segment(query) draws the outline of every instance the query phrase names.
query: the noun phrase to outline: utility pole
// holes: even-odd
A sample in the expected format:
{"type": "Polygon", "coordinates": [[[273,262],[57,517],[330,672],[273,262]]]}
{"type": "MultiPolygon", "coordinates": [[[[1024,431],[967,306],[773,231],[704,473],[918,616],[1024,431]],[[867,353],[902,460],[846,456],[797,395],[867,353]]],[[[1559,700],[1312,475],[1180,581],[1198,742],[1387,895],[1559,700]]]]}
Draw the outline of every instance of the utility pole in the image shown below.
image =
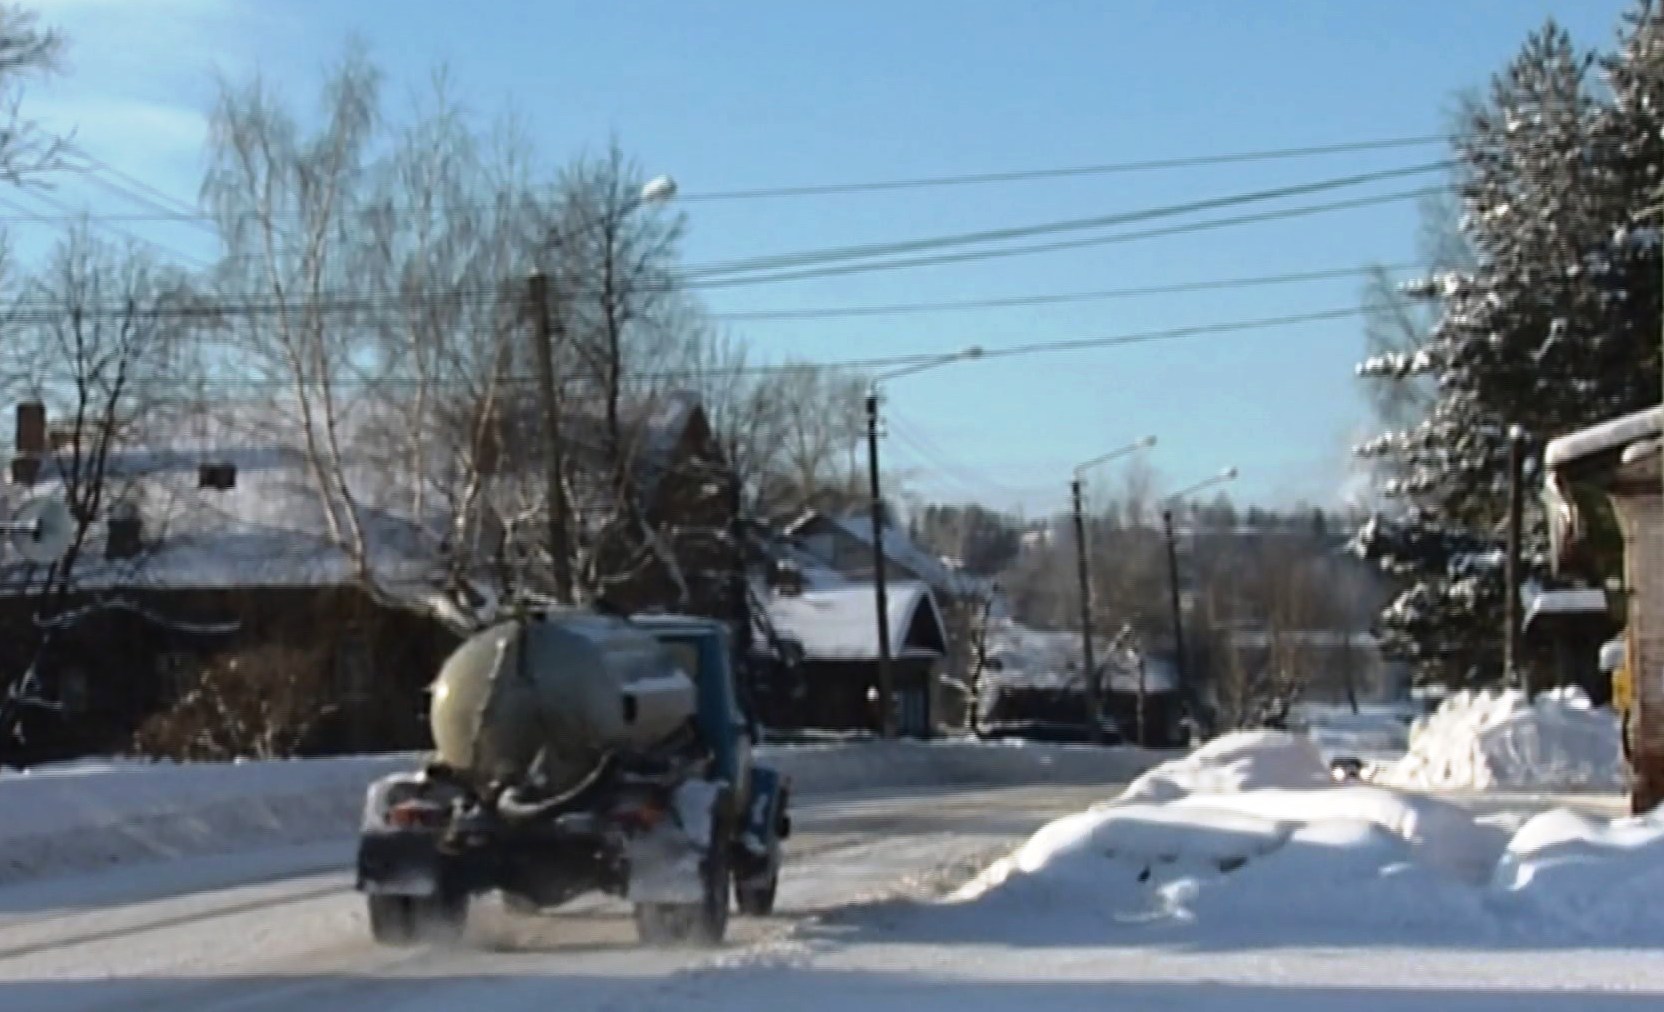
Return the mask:
{"type": "Polygon", "coordinates": [[[1178,697],[1181,701],[1187,701],[1189,689],[1186,665],[1182,617],[1179,571],[1172,508],[1167,506],[1162,512],[1169,570],[1171,621],[1174,639],[1176,688],[1178,697]]]}
{"type": "Polygon", "coordinates": [[[548,279],[541,271],[534,271],[527,279],[528,304],[532,322],[533,343],[543,410],[543,432],[546,449],[546,492],[549,512],[547,546],[550,553],[556,599],[562,603],[571,603],[573,590],[566,504],[563,487],[564,449],[561,434],[560,407],[554,367],[552,322],[549,309],[548,279]]]}
{"type": "Polygon", "coordinates": [[[1077,557],[1084,685],[1087,698],[1092,739],[1096,743],[1102,744],[1102,714],[1101,687],[1096,676],[1092,623],[1092,599],[1084,517],[1082,481],[1078,476],[1071,481],[1071,490],[1074,536],[1077,557]]]}
{"type": "Polygon", "coordinates": [[[1504,678],[1510,686],[1524,690],[1529,697],[1532,688],[1520,667],[1521,603],[1520,599],[1521,543],[1521,529],[1523,521],[1523,466],[1525,434],[1517,424],[1508,431],[1509,475],[1508,523],[1506,537],[1504,622],[1504,678]]]}
{"type": "Polygon", "coordinates": [[[870,505],[873,547],[875,604],[879,652],[879,696],[881,737],[887,739],[895,737],[894,694],[885,566],[883,501],[881,495],[878,437],[879,429],[878,398],[877,389],[871,389],[865,400],[869,460],[870,505]]]}

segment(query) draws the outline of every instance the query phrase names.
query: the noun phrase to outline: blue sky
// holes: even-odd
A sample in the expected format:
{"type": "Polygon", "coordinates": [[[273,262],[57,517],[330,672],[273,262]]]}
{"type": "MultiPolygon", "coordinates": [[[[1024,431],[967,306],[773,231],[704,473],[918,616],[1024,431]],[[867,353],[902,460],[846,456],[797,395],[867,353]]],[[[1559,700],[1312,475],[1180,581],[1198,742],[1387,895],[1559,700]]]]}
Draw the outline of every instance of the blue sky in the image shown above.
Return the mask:
{"type": "MultiPolygon", "coordinates": [[[[193,200],[215,79],[261,72],[309,109],[321,71],[357,32],[385,72],[397,108],[443,63],[467,102],[484,117],[515,111],[549,167],[615,138],[651,173],[673,173],[685,193],[1171,158],[1439,133],[1459,90],[1481,86],[1545,17],[1555,16],[1583,43],[1608,43],[1627,0],[1264,0],[1078,0],[850,0],[840,3],[535,2],[531,0],[48,0],[33,4],[71,36],[67,74],[29,93],[29,108],[103,159],[167,192],[193,200]]],[[[1267,504],[1336,503],[1355,482],[1348,448],[1371,424],[1351,369],[1363,353],[1360,323],[1340,321],[955,366],[898,381],[889,389],[887,457],[923,496],[1044,512],[1062,503],[1072,465],[1149,432],[1161,438],[1149,461],[1165,488],[1188,484],[1233,463],[1243,471],[1232,497],[1267,504]]],[[[709,291],[713,313],[1034,295],[1344,268],[1414,259],[1415,204],[1404,202],[1268,224],[984,262],[709,291]]],[[[1434,160],[1440,149],[1419,148],[1121,175],[807,199],[685,203],[688,263],[1109,214],[1434,160]]],[[[846,319],[729,323],[761,358],[834,359],[1103,336],[1344,308],[1358,303],[1359,278],[1047,306],[846,319]]],[[[115,197],[65,184],[57,198],[100,211],[137,210],[115,197]]],[[[195,232],[162,228],[145,234],[180,250],[204,251],[195,232]]],[[[25,257],[50,238],[49,226],[17,226],[13,239],[25,257]]],[[[1417,179],[1280,205],[1410,189],[1417,179]]]]}

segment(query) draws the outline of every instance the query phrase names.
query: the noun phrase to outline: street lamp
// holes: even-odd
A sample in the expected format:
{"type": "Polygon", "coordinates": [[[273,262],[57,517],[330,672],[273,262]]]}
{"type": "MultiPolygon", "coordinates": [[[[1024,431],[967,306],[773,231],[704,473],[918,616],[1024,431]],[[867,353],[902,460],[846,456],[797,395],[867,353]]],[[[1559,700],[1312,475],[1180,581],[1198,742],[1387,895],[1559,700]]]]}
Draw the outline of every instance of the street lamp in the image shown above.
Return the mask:
{"type": "Polygon", "coordinates": [[[1166,497],[1162,513],[1168,559],[1171,615],[1174,643],[1174,655],[1176,687],[1182,700],[1188,693],[1188,677],[1186,667],[1176,543],[1173,521],[1173,507],[1181,500],[1205,488],[1235,480],[1240,472],[1233,465],[1213,476],[1166,497]]]}
{"type": "Polygon", "coordinates": [[[1074,469],[1071,485],[1071,494],[1079,586],[1083,668],[1093,740],[1101,743],[1103,709],[1101,688],[1096,677],[1094,651],[1092,640],[1092,597],[1083,508],[1083,473],[1092,468],[1137,451],[1154,447],[1157,441],[1155,436],[1151,435],[1077,465],[1074,469]]]}
{"type": "Polygon", "coordinates": [[[1509,686],[1524,690],[1529,698],[1533,688],[1521,669],[1521,611],[1520,588],[1521,556],[1521,530],[1523,522],[1523,487],[1524,453],[1528,436],[1524,429],[1515,423],[1508,430],[1508,521],[1505,544],[1504,659],[1504,678],[1509,686]]]}
{"type": "MultiPolygon", "coordinates": [[[[533,353],[538,373],[539,392],[543,403],[543,434],[546,447],[546,491],[549,513],[548,540],[556,598],[563,603],[572,601],[573,580],[567,532],[569,527],[562,484],[564,457],[560,431],[559,401],[555,376],[548,279],[540,269],[535,269],[527,279],[528,308],[532,318],[533,353]]],[[[620,218],[648,204],[661,204],[673,199],[677,191],[676,181],[668,175],[660,175],[643,184],[636,199],[621,208],[620,218]]],[[[559,246],[564,238],[558,229],[550,229],[549,238],[552,245],[559,246]]]]}
{"type": "Polygon", "coordinates": [[[894,691],[887,597],[882,501],[878,441],[880,383],[946,365],[980,358],[984,350],[979,346],[971,346],[956,352],[931,358],[871,377],[865,402],[869,463],[870,506],[873,548],[876,625],[879,645],[879,683],[880,733],[883,738],[893,738],[896,732],[893,708],[894,691]]]}

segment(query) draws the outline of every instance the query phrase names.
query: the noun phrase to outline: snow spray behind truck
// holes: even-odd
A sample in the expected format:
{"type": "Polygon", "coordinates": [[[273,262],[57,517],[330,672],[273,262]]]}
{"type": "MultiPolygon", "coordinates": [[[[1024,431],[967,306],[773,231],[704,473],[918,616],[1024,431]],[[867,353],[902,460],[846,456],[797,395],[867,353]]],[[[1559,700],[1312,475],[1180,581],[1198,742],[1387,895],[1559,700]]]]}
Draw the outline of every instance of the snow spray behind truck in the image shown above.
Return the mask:
{"type": "Polygon", "coordinates": [[[436,751],[423,770],[386,776],[368,788],[358,858],[358,887],[367,897],[372,935],[383,944],[401,945],[460,936],[471,896],[498,890],[512,909],[552,908],[584,892],[599,890],[630,901],[641,941],[716,944],[725,934],[731,897],[743,913],[761,915],[772,911],[781,863],[781,841],[789,834],[788,783],[773,770],[752,763],[752,728],[738,701],[725,627],[711,620],[657,616],[630,618],[573,609],[505,622],[475,634],[449,656],[432,687],[429,717],[436,751]]]}

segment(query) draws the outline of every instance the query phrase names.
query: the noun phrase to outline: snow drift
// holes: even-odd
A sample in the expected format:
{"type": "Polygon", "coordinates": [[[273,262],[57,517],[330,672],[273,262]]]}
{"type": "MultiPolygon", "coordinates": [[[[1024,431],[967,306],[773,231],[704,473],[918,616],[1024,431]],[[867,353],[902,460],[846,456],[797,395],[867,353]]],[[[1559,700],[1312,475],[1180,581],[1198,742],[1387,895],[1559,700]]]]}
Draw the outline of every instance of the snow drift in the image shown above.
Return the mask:
{"type": "Polygon", "coordinates": [[[1574,687],[1540,694],[1534,702],[1517,690],[1457,693],[1411,729],[1408,753],[1396,762],[1377,769],[1373,777],[1376,782],[1411,788],[1560,790],[1577,789],[1616,791],[1627,789],[1627,773],[1621,750],[1618,718],[1611,710],[1593,708],[1584,692],[1574,687]]]}
{"type": "MultiPolygon", "coordinates": [[[[42,877],[95,871],[117,865],[350,839],[357,832],[366,785],[386,773],[412,768],[421,761],[416,753],[342,758],[211,764],[154,763],[139,761],[78,762],[0,776],[0,884],[42,877]]],[[[758,755],[792,778],[797,796],[921,786],[1120,782],[1148,767],[1155,759],[1133,750],[956,741],[934,742],[850,742],[803,746],[764,746],[758,755]]]]}
{"type": "Polygon", "coordinates": [[[1191,756],[1150,770],[1115,801],[1053,822],[952,896],[943,916],[1006,923],[1044,917],[1046,931],[1089,944],[1135,925],[1206,929],[1210,937],[1270,938],[1305,932],[1314,938],[1379,937],[1385,932],[1465,938],[1492,935],[1649,945],[1664,939],[1664,917],[1633,899],[1664,887],[1664,815],[1606,823],[1559,810],[1537,817],[1513,835],[1446,801],[1420,794],[1329,779],[1314,744],[1299,736],[1260,732],[1226,736],[1191,756]]]}

